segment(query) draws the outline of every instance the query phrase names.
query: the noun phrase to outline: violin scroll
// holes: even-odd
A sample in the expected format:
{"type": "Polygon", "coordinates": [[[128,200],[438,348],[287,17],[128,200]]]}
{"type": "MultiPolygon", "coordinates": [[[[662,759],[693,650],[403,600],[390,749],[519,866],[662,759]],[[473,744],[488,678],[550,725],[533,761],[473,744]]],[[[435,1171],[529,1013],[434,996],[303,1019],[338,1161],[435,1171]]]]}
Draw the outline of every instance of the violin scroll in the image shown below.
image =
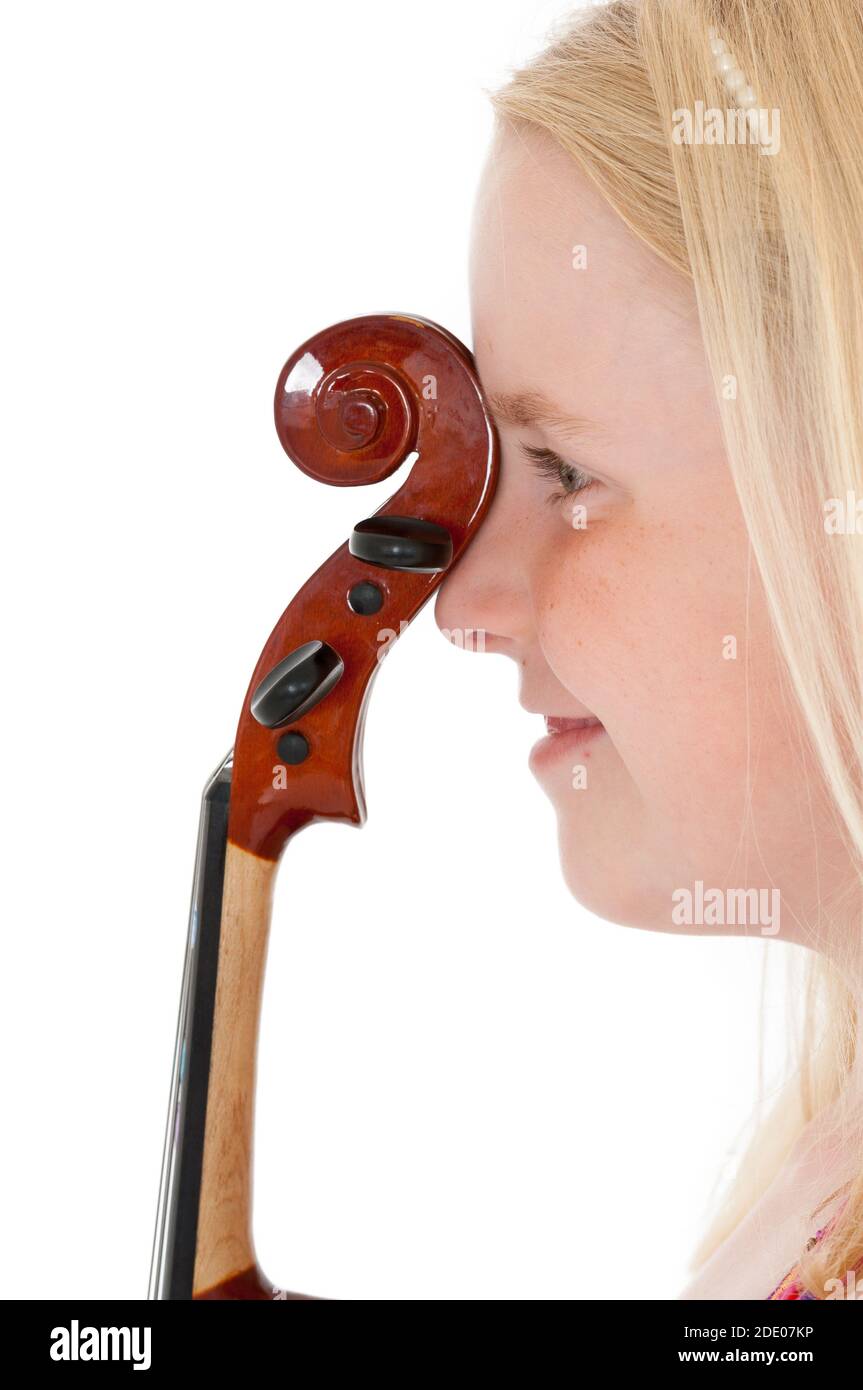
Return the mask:
{"type": "Polygon", "coordinates": [[[318,481],[337,486],[354,486],[382,481],[398,468],[415,444],[417,420],[408,384],[386,363],[360,359],[343,365],[339,362],[348,346],[341,324],[308,341],[287,360],[278,379],[274,403],[276,431],[284,449],[301,470],[318,481]]]}
{"type": "Polygon", "coordinates": [[[303,473],[334,486],[355,486],[385,479],[413,454],[413,464],[401,487],[373,516],[357,522],[349,538],[300,589],[271,634],[252,677],[236,735],[229,835],[231,843],[265,859],[277,860],[287,839],[304,826],[327,817],[359,826],[365,818],[361,741],[364,703],[383,656],[423,606],[477,530],[492,500],[498,462],[497,437],[481,393],[472,355],[451,333],[423,318],[389,314],[349,319],[314,335],[294,351],[279,373],[274,402],[275,425],[282,446],[303,473]],[[279,756],[278,736],[289,729],[304,756],[287,765],[279,756]]]}

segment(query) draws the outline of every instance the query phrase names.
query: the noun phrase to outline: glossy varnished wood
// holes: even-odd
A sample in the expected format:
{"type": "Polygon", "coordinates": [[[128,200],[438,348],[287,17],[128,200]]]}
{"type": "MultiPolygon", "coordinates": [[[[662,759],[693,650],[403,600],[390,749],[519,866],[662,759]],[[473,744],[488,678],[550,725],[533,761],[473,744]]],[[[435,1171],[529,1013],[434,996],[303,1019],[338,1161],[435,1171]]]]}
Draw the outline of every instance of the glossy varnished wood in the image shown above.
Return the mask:
{"type": "MultiPolygon", "coordinates": [[[[497,437],[484,405],[470,352],[444,329],[416,317],[383,315],[348,321],[325,331],[298,348],[281,371],[275,397],[276,426],[284,447],[303,470],[332,484],[353,486],[390,475],[413,451],[419,454],[401,488],[375,513],[417,518],[444,526],[453,540],[451,570],[488,511],[497,471],[497,437]]],[[[389,633],[400,634],[432,594],[445,575],[384,570],[352,556],[346,542],[307,580],[277,623],[253,672],[237,730],[229,828],[230,841],[257,854],[276,859],[290,835],[310,822],[326,818],[361,824],[365,817],[361,748],[364,703],[384,653],[396,645],[389,633]],[[315,638],[329,643],[344,661],[344,674],[332,692],[295,726],[309,741],[312,753],[303,764],[289,768],[279,783],[277,741],[285,729],[264,729],[251,715],[250,700],[259,683],[290,651],[315,638]],[[361,617],[350,610],[346,598],[353,584],[370,579],[383,591],[383,607],[374,616],[361,617]]]]}

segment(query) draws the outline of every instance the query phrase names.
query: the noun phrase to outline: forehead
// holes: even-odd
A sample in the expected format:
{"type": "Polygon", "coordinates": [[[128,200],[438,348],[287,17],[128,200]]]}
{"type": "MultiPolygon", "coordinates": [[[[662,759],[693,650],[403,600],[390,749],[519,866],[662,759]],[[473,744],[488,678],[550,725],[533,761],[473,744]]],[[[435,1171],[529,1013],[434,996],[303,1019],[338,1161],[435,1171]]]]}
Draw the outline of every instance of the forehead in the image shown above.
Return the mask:
{"type": "Polygon", "coordinates": [[[474,208],[470,264],[474,349],[485,385],[491,390],[534,386],[565,404],[589,391],[599,409],[622,391],[651,390],[651,379],[675,368],[700,337],[692,287],[639,240],[561,146],[538,128],[505,126],[496,132],[482,175],[474,208]]]}

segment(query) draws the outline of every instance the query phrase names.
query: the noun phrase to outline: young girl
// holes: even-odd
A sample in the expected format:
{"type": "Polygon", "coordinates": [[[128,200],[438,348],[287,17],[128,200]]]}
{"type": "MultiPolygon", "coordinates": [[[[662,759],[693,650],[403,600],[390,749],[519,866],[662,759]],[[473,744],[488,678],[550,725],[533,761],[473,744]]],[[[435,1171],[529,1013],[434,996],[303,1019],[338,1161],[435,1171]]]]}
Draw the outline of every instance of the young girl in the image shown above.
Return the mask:
{"type": "Polygon", "coordinates": [[[576,14],[567,31],[493,97],[499,121],[476,204],[471,262],[474,347],[481,380],[500,429],[504,465],[494,504],[477,540],[440,591],[436,618],[445,630],[484,629],[484,647],[519,663],[522,704],[546,718],[547,736],[533,749],[532,769],[556,807],[563,874],[574,896],[603,919],[654,930],[759,935],[796,944],[810,956],[811,987],[801,1066],[744,1161],[720,1221],[704,1242],[684,1299],[844,1298],[863,1292],[863,1062],[855,1043],[863,988],[863,514],[863,125],[863,8],[855,0],[616,0],[576,14]]]}

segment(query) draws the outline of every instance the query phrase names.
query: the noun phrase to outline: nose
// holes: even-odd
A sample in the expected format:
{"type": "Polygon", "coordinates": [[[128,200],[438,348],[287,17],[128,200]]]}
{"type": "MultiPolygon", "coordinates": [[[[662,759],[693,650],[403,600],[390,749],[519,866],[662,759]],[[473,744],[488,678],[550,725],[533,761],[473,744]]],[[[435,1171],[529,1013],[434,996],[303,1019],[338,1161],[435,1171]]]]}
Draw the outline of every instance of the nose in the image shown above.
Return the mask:
{"type": "Polygon", "coordinates": [[[521,660],[530,640],[530,608],[526,583],[527,567],[518,515],[508,507],[502,480],[488,514],[476,535],[451,572],[439,587],[435,607],[435,620],[443,636],[457,646],[466,650],[500,653],[521,660]]]}

